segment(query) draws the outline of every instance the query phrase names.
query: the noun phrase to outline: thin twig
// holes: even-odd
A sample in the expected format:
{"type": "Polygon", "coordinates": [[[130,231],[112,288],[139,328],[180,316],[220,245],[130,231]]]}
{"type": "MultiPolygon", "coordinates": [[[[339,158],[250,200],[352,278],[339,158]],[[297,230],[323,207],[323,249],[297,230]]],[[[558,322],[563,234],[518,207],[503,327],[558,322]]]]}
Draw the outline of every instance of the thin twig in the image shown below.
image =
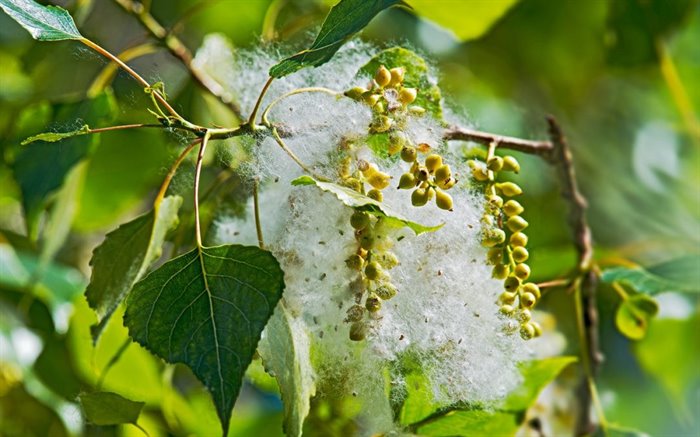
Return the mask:
{"type": "Polygon", "coordinates": [[[470,141],[489,146],[492,142],[496,142],[499,148],[519,151],[544,157],[548,159],[553,149],[553,144],[548,141],[533,141],[490,133],[457,126],[449,126],[443,133],[444,140],[455,140],[470,141]]]}
{"type": "Polygon", "coordinates": [[[101,371],[97,381],[96,386],[97,390],[101,390],[105,379],[108,373],[111,369],[119,360],[123,354],[126,350],[132,343],[131,338],[127,338],[122,344],[119,348],[112,356],[105,366],[101,371]]]}
{"type": "Polygon", "coordinates": [[[198,138],[189,144],[181,153],[175,161],[171,167],[162,184],[154,202],[154,207],[157,208],[163,199],[166,193],[172,179],[176,173],[179,167],[189,153],[195,146],[203,141],[203,138],[198,138]]]}
{"type": "Polygon", "coordinates": [[[256,231],[258,242],[258,244],[261,249],[265,248],[261,223],[260,216],[259,195],[259,178],[255,177],[253,183],[253,191],[254,213],[256,231]]]}
{"type": "MultiPolygon", "coordinates": [[[[110,84],[114,78],[120,66],[110,61],[94,79],[87,92],[88,96],[94,96],[98,94],[110,84]]],[[[144,43],[127,49],[117,55],[117,57],[125,63],[142,56],[154,53],[161,48],[151,43],[144,43]]]]}
{"type": "Polygon", "coordinates": [[[254,127],[255,125],[255,120],[263,99],[267,91],[271,85],[274,80],[274,77],[270,76],[264,85],[257,99],[254,107],[251,113],[247,123],[249,126],[254,127]]]}
{"type": "Polygon", "coordinates": [[[197,160],[195,171],[194,186],[194,204],[195,226],[196,243],[201,249],[202,243],[199,209],[199,186],[202,164],[205,151],[210,138],[210,133],[207,131],[202,139],[197,160]]]}

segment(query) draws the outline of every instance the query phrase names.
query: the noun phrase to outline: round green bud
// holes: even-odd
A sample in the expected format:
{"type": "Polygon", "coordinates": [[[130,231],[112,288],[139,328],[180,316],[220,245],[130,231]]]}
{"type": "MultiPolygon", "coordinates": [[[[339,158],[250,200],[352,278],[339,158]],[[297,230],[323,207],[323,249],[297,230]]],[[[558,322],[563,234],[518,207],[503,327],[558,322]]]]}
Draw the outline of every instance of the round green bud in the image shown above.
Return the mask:
{"type": "Polygon", "coordinates": [[[365,250],[369,250],[373,248],[375,244],[375,239],[373,235],[365,230],[360,237],[359,242],[360,240],[360,247],[365,250]]]}
{"type": "Polygon", "coordinates": [[[371,92],[365,92],[363,96],[364,101],[368,106],[372,107],[378,103],[381,98],[381,94],[375,94],[371,92]]]}
{"type": "Polygon", "coordinates": [[[500,264],[496,264],[492,270],[492,276],[493,278],[501,280],[507,278],[510,272],[510,269],[508,265],[500,264]]]}
{"type": "Polygon", "coordinates": [[[403,88],[399,91],[399,95],[398,99],[402,104],[407,105],[414,102],[417,96],[417,90],[414,88],[403,88]]]}
{"type": "Polygon", "coordinates": [[[442,158],[440,155],[436,154],[432,154],[425,158],[425,166],[431,173],[435,171],[440,167],[442,166],[442,158]]]}
{"type": "Polygon", "coordinates": [[[521,325],[520,330],[520,335],[523,340],[528,340],[532,339],[535,335],[535,329],[532,324],[529,323],[525,323],[521,325]]]}
{"type": "Polygon", "coordinates": [[[360,180],[356,178],[351,177],[343,180],[342,183],[345,186],[353,190],[358,192],[362,191],[363,185],[363,184],[360,180]]]}
{"type": "Polygon", "coordinates": [[[382,270],[381,266],[375,261],[371,261],[373,262],[368,263],[364,271],[366,277],[370,280],[376,280],[381,276],[382,270]]]}
{"type": "Polygon", "coordinates": [[[391,80],[391,73],[386,67],[381,65],[375,74],[374,79],[377,84],[381,87],[388,85],[391,80]]]}
{"type": "Polygon", "coordinates": [[[390,70],[391,79],[390,80],[389,86],[395,86],[400,84],[403,82],[405,73],[405,69],[402,67],[395,67],[390,70]]]}
{"type": "Polygon", "coordinates": [[[373,109],[375,113],[381,114],[386,113],[386,108],[383,102],[379,101],[371,108],[373,109]]]}
{"type": "Polygon", "coordinates": [[[417,151],[414,147],[410,146],[406,146],[401,150],[401,154],[400,155],[402,160],[406,162],[411,163],[415,162],[417,157],[417,151]]]}
{"type": "Polygon", "coordinates": [[[524,210],[521,204],[515,200],[511,199],[506,202],[503,206],[504,213],[508,216],[513,216],[521,214],[524,210]]]}
{"type": "Polygon", "coordinates": [[[407,142],[406,137],[404,133],[400,131],[392,131],[389,135],[389,144],[387,150],[390,156],[400,152],[407,142]]]}
{"type": "Polygon", "coordinates": [[[358,321],[351,324],[349,335],[350,340],[355,341],[361,341],[366,338],[367,330],[367,326],[362,321],[358,321]]]}
{"type": "Polygon", "coordinates": [[[364,88],[360,87],[355,87],[344,92],[344,95],[354,100],[363,100],[364,94],[368,91],[364,88]]]}
{"type": "MultiPolygon", "coordinates": [[[[504,231],[500,229],[496,228],[492,228],[484,231],[482,237],[482,244],[486,247],[493,247],[497,245],[501,244],[505,241],[506,235],[504,231]]],[[[491,217],[490,215],[486,217],[491,217]]]]}
{"type": "Polygon", "coordinates": [[[535,296],[531,293],[527,292],[522,292],[520,298],[520,302],[522,306],[526,308],[530,308],[534,306],[537,300],[535,296]]]}
{"type": "Polygon", "coordinates": [[[513,232],[519,232],[523,230],[529,226],[528,222],[520,216],[512,216],[507,220],[506,224],[509,230],[513,232]]]}
{"type": "Polygon", "coordinates": [[[353,305],[348,309],[346,313],[346,317],[345,321],[350,322],[356,322],[360,321],[363,317],[365,312],[365,308],[359,305],[353,305]]]}
{"type": "Polygon", "coordinates": [[[418,180],[424,182],[428,180],[429,176],[429,172],[427,168],[423,167],[419,167],[415,174],[418,180]]]}
{"type": "Polygon", "coordinates": [[[411,201],[412,205],[418,207],[423,206],[428,203],[429,197],[428,190],[423,188],[416,188],[412,193],[411,197],[411,201]]]}
{"type": "Polygon", "coordinates": [[[509,240],[511,246],[518,247],[522,247],[526,246],[528,242],[528,238],[527,235],[521,232],[516,232],[511,235],[511,236],[509,240]]]}
{"type": "Polygon", "coordinates": [[[405,173],[400,177],[398,188],[401,189],[411,189],[415,187],[417,182],[417,180],[415,176],[411,173],[405,173]]]}
{"type": "Polygon", "coordinates": [[[387,269],[391,269],[395,267],[399,264],[399,260],[393,252],[387,251],[375,256],[375,258],[383,268],[387,269]]]}
{"type": "Polygon", "coordinates": [[[370,223],[370,218],[368,213],[361,211],[356,211],[351,215],[350,222],[351,226],[356,229],[359,230],[365,229],[370,223]]]}
{"type": "Polygon", "coordinates": [[[373,174],[367,178],[367,182],[371,185],[376,189],[382,190],[389,186],[390,182],[390,175],[380,171],[378,171],[373,174]]]}
{"type": "Polygon", "coordinates": [[[531,272],[530,268],[527,264],[521,263],[516,265],[514,272],[515,276],[524,281],[525,280],[530,276],[531,272]]]}
{"type": "Polygon", "coordinates": [[[513,306],[505,304],[506,305],[501,305],[499,309],[500,312],[505,315],[510,315],[514,313],[515,309],[513,306]]]}
{"type": "MultiPolygon", "coordinates": [[[[439,166],[435,169],[434,178],[436,183],[438,184],[447,180],[451,177],[451,171],[450,166],[445,164],[439,166]]],[[[426,160],[426,166],[428,166],[427,158],[426,160]]]]}
{"type": "Polygon", "coordinates": [[[388,300],[394,297],[398,292],[397,288],[393,284],[389,283],[385,283],[377,287],[374,292],[377,296],[383,300],[388,300]]]}
{"type": "Polygon", "coordinates": [[[530,293],[535,296],[536,299],[539,299],[541,296],[541,292],[539,287],[537,284],[530,282],[526,283],[522,286],[522,292],[525,292],[530,293]]]}
{"type": "Polygon", "coordinates": [[[505,291],[506,290],[512,292],[513,292],[517,291],[521,284],[521,280],[515,276],[509,276],[505,279],[504,284],[505,291]]]}
{"type": "Polygon", "coordinates": [[[512,292],[510,292],[504,291],[499,297],[499,303],[503,304],[512,305],[515,301],[517,294],[512,292]]]}
{"type": "Polygon", "coordinates": [[[364,263],[364,259],[359,255],[357,254],[353,254],[345,261],[348,268],[355,270],[361,270],[364,263]]]}
{"type": "Polygon", "coordinates": [[[500,209],[503,205],[503,200],[500,196],[493,194],[494,195],[490,195],[486,198],[488,203],[491,208],[496,208],[500,209]]]}
{"type": "Polygon", "coordinates": [[[501,264],[503,259],[503,249],[498,247],[490,248],[487,254],[487,262],[490,264],[494,265],[501,264]]]}
{"type": "Polygon", "coordinates": [[[436,195],[436,205],[441,209],[451,211],[453,210],[453,200],[451,196],[445,192],[441,190],[437,190],[436,195]]]}
{"type": "Polygon", "coordinates": [[[479,166],[472,169],[472,177],[478,181],[483,182],[489,180],[489,178],[488,174],[485,169],[479,166]]]}
{"type": "Polygon", "coordinates": [[[527,309],[520,309],[517,314],[516,317],[521,323],[526,323],[530,321],[532,317],[531,312],[527,309]]]}
{"type": "Polygon", "coordinates": [[[510,182],[499,183],[495,184],[496,189],[500,190],[505,196],[509,197],[513,197],[522,194],[522,190],[517,184],[510,182]]]}
{"type": "Polygon", "coordinates": [[[442,181],[437,182],[437,185],[441,188],[445,190],[448,190],[454,186],[457,182],[457,180],[453,178],[450,177],[442,181]]]}
{"type": "Polygon", "coordinates": [[[372,293],[367,297],[365,304],[366,309],[371,312],[373,313],[377,312],[381,309],[382,303],[381,299],[376,295],[376,294],[372,293]]]}
{"type": "Polygon", "coordinates": [[[374,131],[379,133],[388,131],[392,126],[393,122],[392,119],[384,115],[379,115],[373,122],[371,126],[374,131]]]}
{"type": "Polygon", "coordinates": [[[530,323],[532,326],[535,332],[535,337],[538,337],[542,335],[542,329],[539,323],[535,322],[536,321],[531,321],[530,323]]]}
{"type": "Polygon", "coordinates": [[[529,254],[526,248],[521,246],[517,246],[519,247],[515,247],[512,251],[513,260],[517,263],[521,263],[525,262],[529,258],[529,254]]]}
{"type": "Polygon", "coordinates": [[[378,202],[382,202],[383,200],[383,196],[382,192],[377,189],[372,189],[368,191],[367,196],[368,197],[378,202]]]}
{"type": "Polygon", "coordinates": [[[479,161],[478,161],[474,159],[469,159],[468,161],[467,159],[467,164],[470,169],[473,169],[479,167],[479,161]]]}
{"type": "Polygon", "coordinates": [[[505,171],[511,171],[517,173],[521,172],[520,171],[520,166],[517,160],[512,156],[505,156],[503,159],[503,168],[501,168],[505,171]]]}
{"type": "Polygon", "coordinates": [[[408,107],[408,109],[409,113],[413,115],[420,116],[424,115],[426,113],[426,109],[420,106],[414,105],[408,107]]]}
{"type": "Polygon", "coordinates": [[[499,156],[492,156],[487,162],[487,168],[492,171],[497,172],[501,170],[503,166],[503,159],[499,156]]]}

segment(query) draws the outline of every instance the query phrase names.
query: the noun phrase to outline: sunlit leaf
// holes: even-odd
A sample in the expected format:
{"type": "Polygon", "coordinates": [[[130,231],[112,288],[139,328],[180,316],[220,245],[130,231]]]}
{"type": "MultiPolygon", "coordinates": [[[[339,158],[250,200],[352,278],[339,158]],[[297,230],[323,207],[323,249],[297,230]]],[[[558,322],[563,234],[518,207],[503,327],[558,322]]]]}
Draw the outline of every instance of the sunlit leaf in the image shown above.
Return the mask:
{"type": "Polygon", "coordinates": [[[240,389],[244,373],[253,357],[262,331],[271,316],[284,288],[283,273],[274,257],[268,252],[252,246],[229,245],[214,247],[197,248],[168,262],[136,283],[128,298],[124,321],[132,338],[160,357],[171,363],[181,362],[188,366],[203,383],[211,394],[224,431],[228,429],[232,409],[240,389]]]}
{"type": "Polygon", "coordinates": [[[615,323],[619,331],[627,337],[634,340],[638,340],[644,337],[647,331],[650,319],[656,315],[658,311],[658,305],[655,300],[645,295],[633,295],[621,302],[616,312],[615,319],[615,323]]]}
{"type": "Polygon", "coordinates": [[[88,422],[93,424],[102,426],[123,424],[128,423],[135,424],[145,404],[146,403],[129,400],[115,393],[107,392],[95,392],[93,393],[83,393],[79,395],[79,400],[88,422]]]}
{"type": "Polygon", "coordinates": [[[311,397],[315,395],[316,390],[310,356],[310,343],[305,327],[291,316],[283,303],[279,303],[265,331],[265,335],[260,342],[258,350],[263,360],[266,370],[277,379],[281,392],[285,413],[284,429],[287,436],[301,436],[305,417],[309,414],[311,397]]]}
{"type": "Polygon", "coordinates": [[[461,41],[466,41],[478,38],[483,35],[503,16],[513,7],[517,4],[519,0],[462,1],[438,2],[427,0],[407,0],[418,15],[448,29],[461,41]]]}
{"type": "Polygon", "coordinates": [[[602,280],[609,283],[614,282],[624,282],[640,293],[655,294],[670,291],[700,293],[700,255],[688,255],[646,268],[640,267],[633,268],[623,267],[617,267],[605,270],[602,274],[602,280]]]}
{"type": "Polygon", "coordinates": [[[292,185],[298,186],[315,185],[322,190],[333,194],[344,204],[349,207],[365,211],[376,216],[386,217],[389,222],[401,227],[405,226],[414,231],[417,235],[426,232],[432,232],[440,229],[443,225],[431,226],[425,226],[409,220],[396,213],[382,203],[361,194],[351,189],[334,183],[318,181],[309,176],[301,176],[292,181],[292,185]]]}
{"type": "Polygon", "coordinates": [[[339,49],[351,36],[360,31],[381,11],[402,2],[401,0],[342,0],[331,9],[325,20],[317,37],[309,48],[283,60],[271,68],[269,72],[270,76],[278,78],[288,75],[308,66],[317,67],[329,61],[339,49]]]}
{"type": "Polygon", "coordinates": [[[13,383],[6,380],[0,371],[0,387],[3,387],[3,393],[0,397],[0,434],[11,436],[35,436],[58,437],[68,437],[69,435],[59,415],[51,408],[31,395],[20,383],[13,383]]]}
{"type": "Polygon", "coordinates": [[[80,392],[83,387],[83,383],[79,378],[68,349],[66,337],[55,335],[44,340],[44,347],[34,363],[33,368],[34,371],[43,384],[68,401],[73,401],[80,392]]]}
{"type": "Polygon", "coordinates": [[[577,358],[572,356],[563,356],[539,360],[528,361],[524,362],[519,365],[522,378],[522,383],[512,392],[507,397],[504,402],[502,407],[504,410],[516,412],[528,409],[536,400],[540,392],[560,374],[562,370],[572,363],[576,362],[577,358]]]}
{"type": "Polygon", "coordinates": [[[419,435],[430,436],[467,436],[472,435],[495,436],[510,436],[514,435],[519,426],[518,419],[515,414],[502,412],[492,412],[481,410],[458,411],[454,410],[434,420],[429,421],[424,425],[418,428],[419,435]]]}
{"type": "Polygon", "coordinates": [[[437,406],[435,403],[429,380],[421,371],[413,371],[404,376],[406,394],[400,411],[399,420],[401,424],[408,425],[419,422],[427,417],[436,410],[437,406]]]}
{"type": "Polygon", "coordinates": [[[92,273],[90,283],[85,292],[88,302],[98,315],[98,323],[92,331],[96,340],[106,322],[136,282],[145,274],[147,270],[161,255],[163,242],[168,231],[178,224],[178,211],[183,199],[178,196],[167,196],[152,211],[124,224],[108,234],[102,244],[96,248],[91,259],[92,273]]]}
{"type": "Polygon", "coordinates": [[[22,141],[20,145],[26,145],[36,141],[53,142],[60,141],[64,139],[69,138],[76,136],[88,134],[90,131],[89,126],[84,125],[80,128],[72,131],[66,132],[50,132],[38,134],[30,137],[22,141]]]}
{"type": "Polygon", "coordinates": [[[32,0],[0,0],[0,7],[12,18],[30,33],[34,39],[44,41],[74,40],[83,38],[77,29],[71,15],[65,9],[55,6],[43,6],[32,0]]]}

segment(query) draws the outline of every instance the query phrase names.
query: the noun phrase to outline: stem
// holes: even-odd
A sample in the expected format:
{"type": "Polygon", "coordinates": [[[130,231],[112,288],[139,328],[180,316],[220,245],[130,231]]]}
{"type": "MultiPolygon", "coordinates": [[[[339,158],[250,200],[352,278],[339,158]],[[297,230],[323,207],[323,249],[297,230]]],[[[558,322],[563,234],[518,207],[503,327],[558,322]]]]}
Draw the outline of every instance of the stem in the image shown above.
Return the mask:
{"type": "Polygon", "coordinates": [[[111,131],[132,129],[141,128],[163,128],[163,124],[129,124],[125,125],[121,125],[105,127],[99,128],[91,129],[86,133],[93,134],[111,131]]]}
{"type": "Polygon", "coordinates": [[[261,105],[263,99],[266,93],[274,80],[274,77],[269,77],[262,89],[258,97],[252,112],[247,122],[247,123],[252,129],[255,125],[255,120],[257,116],[257,113],[261,105]]]}
{"type": "Polygon", "coordinates": [[[208,130],[202,139],[197,159],[194,183],[194,206],[196,243],[200,249],[202,246],[202,242],[199,209],[199,188],[202,163],[205,151],[210,138],[210,134],[208,130]]]}
{"type": "MultiPolygon", "coordinates": [[[[150,84],[146,80],[119,58],[97,44],[86,38],[78,40],[87,46],[107,58],[113,61],[133,77],[144,88],[150,88],[150,84]]],[[[183,119],[158,91],[153,90],[152,92],[157,101],[163,105],[172,116],[181,120],[183,119]]]]}
{"type": "Polygon", "coordinates": [[[154,208],[158,208],[164,197],[170,184],[172,179],[176,173],[179,167],[189,153],[195,146],[203,141],[200,137],[188,145],[181,153],[175,161],[171,167],[162,184],[154,202],[154,208]]]}
{"type": "Polygon", "coordinates": [[[130,338],[127,338],[125,342],[118,349],[106,364],[104,368],[101,371],[97,382],[96,387],[98,391],[102,389],[103,384],[108,372],[119,360],[130,344],[132,343],[130,338]]]}
{"type": "Polygon", "coordinates": [[[275,26],[280,13],[284,7],[287,3],[287,0],[273,0],[268,7],[264,17],[262,28],[262,40],[268,42],[274,40],[276,35],[275,26]]]}
{"type": "Polygon", "coordinates": [[[150,437],[150,435],[147,430],[137,423],[135,421],[134,423],[130,423],[134,426],[144,433],[144,434],[146,437],[150,437]]]}
{"type": "Polygon", "coordinates": [[[300,88],[296,89],[284,94],[273,101],[266,107],[261,116],[262,124],[266,126],[271,127],[271,125],[268,119],[268,115],[271,109],[280,102],[285,99],[289,97],[297,94],[306,93],[312,93],[316,92],[321,93],[325,93],[333,96],[337,96],[342,94],[334,90],[322,87],[309,87],[305,88],[300,88]]]}
{"type": "MultiPolygon", "coordinates": [[[[87,92],[88,96],[93,96],[97,94],[107,87],[107,86],[113,79],[119,67],[118,65],[112,62],[105,66],[101,72],[94,79],[87,92]]],[[[128,62],[136,58],[156,52],[158,47],[150,43],[144,43],[125,50],[117,56],[124,62],[128,62]]]]}
{"type": "Polygon", "coordinates": [[[258,194],[259,188],[259,178],[254,178],[253,190],[254,212],[255,222],[258,244],[261,249],[265,248],[261,223],[260,216],[260,211],[258,194]]]}
{"type": "Polygon", "coordinates": [[[455,126],[449,126],[443,133],[444,140],[454,140],[471,141],[485,145],[489,145],[494,142],[498,143],[498,147],[546,157],[547,158],[554,148],[553,144],[548,141],[531,141],[513,137],[499,135],[491,133],[455,126]]]}

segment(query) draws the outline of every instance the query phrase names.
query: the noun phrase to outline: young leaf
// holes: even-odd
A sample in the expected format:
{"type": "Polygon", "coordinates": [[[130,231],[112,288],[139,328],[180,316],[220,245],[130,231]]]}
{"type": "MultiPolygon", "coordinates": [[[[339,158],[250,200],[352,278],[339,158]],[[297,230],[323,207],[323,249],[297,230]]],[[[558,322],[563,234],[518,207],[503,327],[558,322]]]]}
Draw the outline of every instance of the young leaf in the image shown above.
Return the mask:
{"type": "Polygon", "coordinates": [[[56,142],[64,139],[69,138],[76,136],[88,134],[90,131],[89,125],[84,125],[80,128],[72,131],[66,132],[50,132],[38,134],[30,137],[22,141],[21,145],[26,145],[36,141],[52,142],[56,142]]]}
{"type": "Polygon", "coordinates": [[[107,392],[96,392],[94,393],[83,393],[79,395],[79,400],[88,422],[99,426],[103,426],[123,424],[129,423],[136,424],[141,411],[146,403],[129,400],[115,393],[107,392]]]}
{"type": "Polygon", "coordinates": [[[271,77],[280,78],[310,66],[317,67],[329,61],[339,49],[350,37],[364,28],[381,11],[402,2],[401,0],[342,0],[332,8],[326,18],[315,40],[309,48],[283,60],[271,68],[269,72],[271,77]]]}
{"type": "Polygon", "coordinates": [[[623,301],[618,308],[615,317],[615,323],[619,331],[627,337],[633,340],[640,340],[645,336],[651,318],[655,316],[658,312],[658,304],[652,297],[641,294],[631,296],[623,301]]]}
{"type": "Polygon", "coordinates": [[[158,356],[171,363],[183,363],[189,367],[211,394],[225,435],[229,426],[232,409],[240,389],[243,376],[254,355],[261,333],[281,296],[284,288],[283,273],[276,259],[268,252],[253,246],[228,245],[215,247],[198,247],[187,253],[166,263],[135,284],[128,297],[124,321],[132,338],[158,356]]]}
{"type": "Polygon", "coordinates": [[[605,270],[600,278],[605,282],[611,283],[617,281],[626,283],[639,292],[652,295],[663,292],[670,291],[696,293],[700,293],[700,255],[688,255],[646,268],[639,267],[635,268],[617,267],[605,270]]]}
{"type": "Polygon", "coordinates": [[[71,15],[65,9],[55,6],[43,6],[32,0],[0,0],[0,7],[13,19],[30,33],[35,40],[45,41],[78,40],[84,38],[77,29],[71,15]]]}
{"type": "Polygon", "coordinates": [[[425,436],[467,436],[471,435],[490,436],[513,436],[519,427],[518,417],[514,414],[501,412],[492,412],[481,410],[472,410],[460,411],[458,410],[449,412],[435,420],[426,421],[426,424],[418,428],[418,434],[425,436]]]}
{"type": "Polygon", "coordinates": [[[311,177],[305,175],[297,178],[290,183],[296,186],[315,185],[322,190],[334,194],[344,205],[378,216],[386,217],[392,223],[401,227],[405,226],[414,231],[416,235],[426,232],[432,232],[439,229],[444,225],[430,226],[426,226],[409,220],[396,213],[382,203],[368,197],[350,189],[334,183],[318,181],[311,177]]]}
{"type": "Polygon", "coordinates": [[[305,327],[292,318],[284,304],[280,302],[265,331],[265,336],[260,342],[258,351],[262,358],[266,370],[277,379],[281,393],[285,412],[284,431],[287,436],[301,436],[304,420],[309,413],[310,407],[310,400],[315,394],[316,389],[311,366],[310,349],[310,342],[305,327]]]}
{"type": "Polygon", "coordinates": [[[521,363],[519,367],[523,380],[521,385],[508,395],[503,404],[502,409],[507,411],[518,412],[526,410],[536,401],[537,397],[542,390],[546,386],[559,375],[564,368],[577,360],[577,358],[572,356],[563,356],[545,359],[529,361],[521,363]]]}
{"type": "Polygon", "coordinates": [[[98,315],[98,322],[92,329],[94,341],[96,341],[111,315],[134,285],[145,273],[149,266],[160,257],[164,240],[168,231],[178,224],[178,211],[183,199],[178,196],[167,196],[152,211],[122,225],[107,235],[103,243],[95,249],[90,264],[92,268],[92,276],[85,293],[88,302],[98,315]]]}
{"type": "Polygon", "coordinates": [[[358,76],[365,77],[373,77],[380,66],[384,65],[386,68],[402,67],[405,69],[403,86],[413,88],[417,88],[419,92],[413,105],[422,107],[437,120],[443,120],[442,107],[442,98],[440,89],[429,75],[429,68],[425,60],[415,53],[407,49],[399,47],[394,47],[383,51],[379,53],[374,57],[358,71],[358,76]]]}

